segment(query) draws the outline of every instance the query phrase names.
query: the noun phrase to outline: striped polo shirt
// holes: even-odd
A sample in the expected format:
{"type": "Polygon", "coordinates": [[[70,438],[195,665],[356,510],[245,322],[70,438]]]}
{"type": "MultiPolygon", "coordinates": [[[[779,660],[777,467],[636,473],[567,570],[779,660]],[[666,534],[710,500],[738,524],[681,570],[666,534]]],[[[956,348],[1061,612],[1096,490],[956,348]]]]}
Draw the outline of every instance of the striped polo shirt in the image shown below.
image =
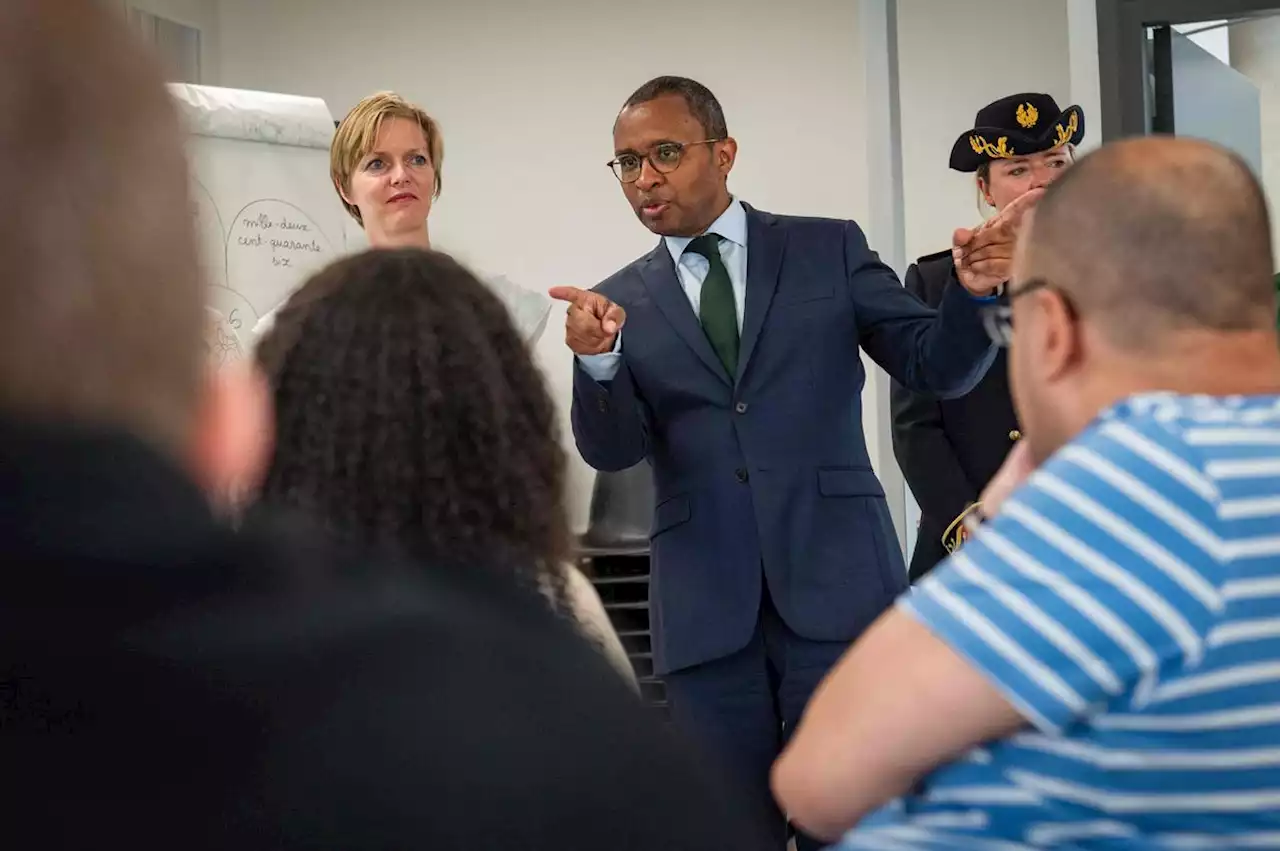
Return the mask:
{"type": "Polygon", "coordinates": [[[840,849],[1227,849],[1280,848],[1280,397],[1199,397],[1155,394],[1134,397],[1110,409],[1039,469],[974,539],[897,604],[980,670],[1029,721],[1023,732],[977,750],[929,775],[915,791],[869,817],[840,843],[840,849]]]}

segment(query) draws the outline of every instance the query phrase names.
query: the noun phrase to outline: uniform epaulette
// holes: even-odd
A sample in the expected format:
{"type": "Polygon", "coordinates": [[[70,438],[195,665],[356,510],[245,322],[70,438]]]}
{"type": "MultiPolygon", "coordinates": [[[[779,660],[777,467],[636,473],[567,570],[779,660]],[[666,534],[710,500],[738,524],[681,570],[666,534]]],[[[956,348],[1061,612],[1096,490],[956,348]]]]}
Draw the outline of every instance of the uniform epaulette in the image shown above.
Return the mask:
{"type": "Polygon", "coordinates": [[[952,255],[952,249],[949,248],[945,250],[919,257],[916,261],[917,264],[920,264],[948,258],[949,259],[952,255]]]}

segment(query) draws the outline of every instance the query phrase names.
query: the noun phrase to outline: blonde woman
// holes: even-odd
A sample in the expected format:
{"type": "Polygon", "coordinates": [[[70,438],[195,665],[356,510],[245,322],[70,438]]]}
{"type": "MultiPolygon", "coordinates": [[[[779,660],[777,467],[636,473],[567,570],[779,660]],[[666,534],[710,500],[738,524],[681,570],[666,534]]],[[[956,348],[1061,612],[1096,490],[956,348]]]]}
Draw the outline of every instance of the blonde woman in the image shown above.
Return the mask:
{"type": "MultiPolygon", "coordinates": [[[[371,248],[434,248],[430,236],[429,219],[433,202],[441,193],[444,145],[439,125],[427,112],[392,92],[380,92],[364,98],[349,111],[336,130],[330,149],[330,177],[345,209],[362,228],[371,248]]],[[[545,294],[525,289],[498,275],[482,279],[505,305],[522,337],[532,346],[542,334],[552,304],[545,294]]],[[[275,310],[258,322],[254,336],[261,337],[274,321],[275,310]]]]}

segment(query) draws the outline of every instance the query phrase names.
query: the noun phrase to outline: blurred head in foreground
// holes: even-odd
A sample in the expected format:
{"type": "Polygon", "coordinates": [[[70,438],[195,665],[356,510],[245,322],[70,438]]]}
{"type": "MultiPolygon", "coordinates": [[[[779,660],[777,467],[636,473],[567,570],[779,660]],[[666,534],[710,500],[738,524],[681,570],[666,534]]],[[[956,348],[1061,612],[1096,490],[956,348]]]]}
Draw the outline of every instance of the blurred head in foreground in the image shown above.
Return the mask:
{"type": "Polygon", "coordinates": [[[154,59],[132,37],[118,15],[101,3],[44,0],[0,4],[0,185],[6,189],[8,215],[0,229],[0,258],[6,269],[0,281],[0,414],[12,420],[127,431],[170,455],[212,491],[250,476],[266,452],[265,396],[245,369],[226,369],[211,377],[204,360],[205,291],[197,261],[196,240],[189,215],[188,176],[178,119],[154,59]]]}

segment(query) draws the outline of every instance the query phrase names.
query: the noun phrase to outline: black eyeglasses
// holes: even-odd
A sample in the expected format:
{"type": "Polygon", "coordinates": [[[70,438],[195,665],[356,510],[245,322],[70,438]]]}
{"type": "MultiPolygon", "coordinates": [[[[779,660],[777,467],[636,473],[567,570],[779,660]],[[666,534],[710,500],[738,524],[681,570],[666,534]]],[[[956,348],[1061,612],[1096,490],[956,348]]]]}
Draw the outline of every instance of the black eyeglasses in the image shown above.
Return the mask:
{"type": "Polygon", "coordinates": [[[641,175],[646,158],[656,171],[665,175],[675,171],[681,163],[683,154],[686,148],[697,145],[710,144],[724,141],[724,137],[684,143],[676,142],[664,142],[657,145],[646,154],[630,152],[621,154],[606,164],[622,184],[634,183],[641,175]]]}
{"type": "MultiPolygon", "coordinates": [[[[1018,298],[1033,292],[1051,287],[1050,281],[1043,278],[1033,278],[1015,290],[1007,288],[1003,303],[987,306],[981,314],[985,330],[993,342],[1000,347],[1007,347],[1012,343],[1013,327],[1013,319],[1012,302],[1018,298]]],[[[1059,290],[1055,290],[1065,300],[1070,307],[1070,303],[1059,290]]]]}

